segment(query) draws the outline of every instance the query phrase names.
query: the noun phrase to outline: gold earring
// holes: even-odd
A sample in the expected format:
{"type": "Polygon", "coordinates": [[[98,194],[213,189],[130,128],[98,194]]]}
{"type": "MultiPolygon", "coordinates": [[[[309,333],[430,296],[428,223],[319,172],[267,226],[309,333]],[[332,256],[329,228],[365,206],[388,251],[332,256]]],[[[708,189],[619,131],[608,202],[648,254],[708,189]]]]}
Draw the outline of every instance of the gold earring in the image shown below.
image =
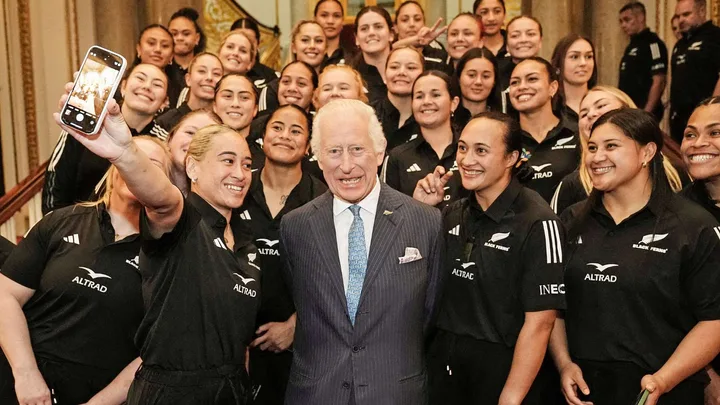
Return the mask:
{"type": "Polygon", "coordinates": [[[197,183],[197,178],[192,178],[191,181],[193,183],[197,183]]]}
{"type": "Polygon", "coordinates": [[[643,168],[647,167],[647,162],[643,162],[642,165],[643,168]]]}

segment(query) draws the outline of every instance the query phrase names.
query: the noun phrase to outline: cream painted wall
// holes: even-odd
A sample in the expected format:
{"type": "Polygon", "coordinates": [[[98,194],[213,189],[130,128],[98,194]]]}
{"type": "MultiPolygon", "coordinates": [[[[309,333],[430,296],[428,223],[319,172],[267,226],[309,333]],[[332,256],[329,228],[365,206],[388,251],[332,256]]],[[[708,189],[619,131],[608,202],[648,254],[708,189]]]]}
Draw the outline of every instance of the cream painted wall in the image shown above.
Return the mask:
{"type": "Polygon", "coordinates": [[[241,6],[260,22],[268,26],[273,26],[278,25],[281,32],[281,44],[283,51],[283,60],[285,60],[286,53],[289,46],[289,36],[295,21],[306,17],[304,15],[294,19],[292,14],[293,2],[297,2],[297,0],[236,0],[241,6]],[[277,3],[279,11],[275,8],[277,3]]]}

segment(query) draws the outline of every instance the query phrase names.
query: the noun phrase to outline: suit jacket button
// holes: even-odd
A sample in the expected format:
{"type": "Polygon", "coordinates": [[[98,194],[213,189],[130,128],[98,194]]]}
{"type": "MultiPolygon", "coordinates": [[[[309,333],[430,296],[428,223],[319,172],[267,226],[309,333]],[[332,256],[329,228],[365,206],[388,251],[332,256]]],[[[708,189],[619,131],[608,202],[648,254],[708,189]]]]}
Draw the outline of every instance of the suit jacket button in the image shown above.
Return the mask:
{"type": "Polygon", "coordinates": [[[351,386],[349,382],[345,381],[342,383],[342,387],[345,389],[350,389],[351,386]]]}

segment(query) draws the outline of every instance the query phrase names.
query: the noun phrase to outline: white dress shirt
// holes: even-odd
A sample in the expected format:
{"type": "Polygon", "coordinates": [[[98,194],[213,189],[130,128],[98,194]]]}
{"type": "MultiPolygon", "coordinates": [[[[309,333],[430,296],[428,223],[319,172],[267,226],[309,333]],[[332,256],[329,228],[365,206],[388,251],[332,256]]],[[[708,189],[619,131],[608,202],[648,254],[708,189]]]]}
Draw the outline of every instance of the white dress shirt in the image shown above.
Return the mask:
{"type": "MultiPolygon", "coordinates": [[[[341,268],[344,288],[347,291],[349,276],[349,232],[354,217],[349,208],[352,204],[342,200],[335,196],[333,202],[334,223],[340,264],[341,268]]],[[[357,203],[360,207],[360,215],[363,221],[364,229],[364,236],[366,248],[366,254],[369,254],[374,223],[380,192],[380,181],[376,176],[375,185],[371,191],[364,199],[357,203]]]]}

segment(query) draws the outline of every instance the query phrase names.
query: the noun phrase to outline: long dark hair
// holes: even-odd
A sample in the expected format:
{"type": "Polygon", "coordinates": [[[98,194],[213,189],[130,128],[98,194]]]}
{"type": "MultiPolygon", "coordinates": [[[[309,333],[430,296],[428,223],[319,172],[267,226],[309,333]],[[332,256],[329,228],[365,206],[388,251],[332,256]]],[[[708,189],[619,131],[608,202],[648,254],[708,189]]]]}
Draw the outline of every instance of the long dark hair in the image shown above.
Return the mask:
{"type": "MultiPolygon", "coordinates": [[[[548,76],[549,83],[552,83],[554,81],[559,81],[559,72],[545,59],[541,57],[537,56],[533,56],[526,59],[522,61],[515,66],[515,69],[522,64],[530,61],[538,63],[544,67],[548,76]]],[[[550,102],[552,107],[553,112],[556,116],[560,117],[559,107],[557,107],[560,103],[559,90],[552,98],[550,102]]]]}
{"type": "MultiPolygon", "coordinates": [[[[661,201],[667,201],[673,193],[663,165],[663,156],[661,152],[664,145],[664,135],[653,115],[642,110],[636,109],[623,108],[605,113],[592,126],[590,137],[597,128],[606,124],[611,124],[621,131],[624,135],[631,139],[639,145],[644,146],[652,142],[657,146],[655,154],[649,164],[649,168],[653,198],[657,198],[661,201]]],[[[594,188],[581,209],[580,213],[570,226],[569,240],[574,240],[582,231],[588,219],[592,209],[602,197],[603,192],[594,188]]]]}
{"type": "Polygon", "coordinates": [[[557,70],[559,77],[559,88],[558,92],[561,105],[564,105],[566,100],[564,90],[564,78],[563,74],[565,58],[570,47],[576,42],[580,40],[583,40],[590,44],[594,57],[593,58],[593,71],[587,85],[588,89],[592,88],[596,85],[598,80],[597,58],[596,50],[594,45],[590,38],[575,33],[571,33],[562,38],[555,47],[551,59],[551,65],[557,70]]]}
{"type": "Polygon", "coordinates": [[[182,8],[175,12],[170,18],[170,22],[178,18],[185,18],[192,22],[196,30],[199,35],[199,39],[198,44],[194,47],[193,52],[195,54],[201,53],[205,50],[207,39],[203,31],[198,22],[199,16],[198,11],[192,8],[186,7],[187,8],[182,8]]]}
{"type": "Polygon", "coordinates": [[[316,4],[315,6],[313,15],[316,17],[318,13],[320,5],[326,2],[333,2],[337,4],[341,9],[343,16],[345,15],[345,11],[342,3],[338,0],[319,0],[316,4]]]}
{"type": "MultiPolygon", "coordinates": [[[[495,109],[500,105],[499,100],[500,98],[498,90],[498,67],[497,60],[494,54],[486,48],[474,48],[467,51],[458,61],[454,74],[454,80],[459,89],[460,87],[460,78],[467,63],[475,59],[486,59],[493,65],[494,79],[494,83],[487,100],[486,101],[488,108],[495,109]]],[[[462,90],[460,88],[460,95],[462,96],[462,90]]]]}
{"type": "Polygon", "coordinates": [[[299,64],[307,69],[310,73],[311,77],[311,81],[313,85],[313,90],[317,89],[319,80],[318,74],[314,68],[305,62],[296,60],[287,64],[281,71],[281,78],[289,67],[293,65],[299,64]]]}
{"type": "MultiPolygon", "coordinates": [[[[477,10],[484,0],[475,0],[473,4],[472,12],[477,14],[477,10]]],[[[505,0],[498,0],[501,5],[503,9],[503,12],[506,12],[505,0]]]]}
{"type": "Polygon", "coordinates": [[[285,109],[294,109],[302,114],[306,121],[306,126],[308,130],[307,135],[307,143],[309,146],[312,130],[312,118],[310,114],[306,111],[300,107],[294,104],[285,104],[287,105],[280,106],[274,111],[270,115],[264,125],[262,135],[263,139],[268,127],[271,122],[273,117],[279,112],[285,109]]]}

